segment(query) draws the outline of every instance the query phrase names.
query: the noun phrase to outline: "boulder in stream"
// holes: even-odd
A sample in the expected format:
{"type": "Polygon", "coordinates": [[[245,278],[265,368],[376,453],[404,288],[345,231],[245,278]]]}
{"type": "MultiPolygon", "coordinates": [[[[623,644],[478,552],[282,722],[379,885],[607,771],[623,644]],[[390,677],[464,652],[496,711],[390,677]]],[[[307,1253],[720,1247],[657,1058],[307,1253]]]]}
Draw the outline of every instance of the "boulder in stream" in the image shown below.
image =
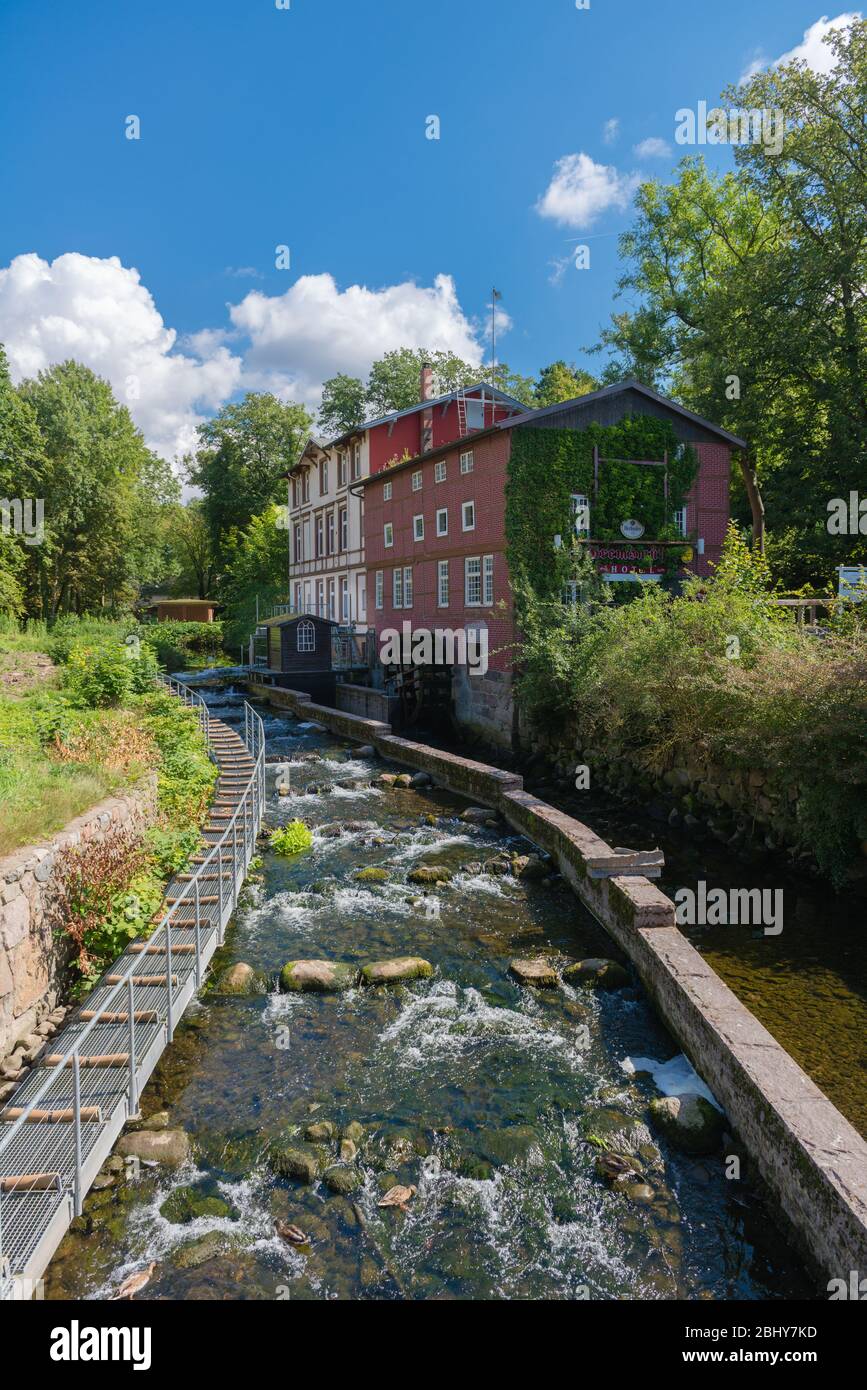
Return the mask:
{"type": "Polygon", "coordinates": [[[321,1157],[315,1150],[296,1144],[282,1145],[278,1143],[271,1148],[271,1167],[280,1176],[308,1184],[314,1183],[319,1175],[321,1164],[321,1157]]]}
{"type": "Polygon", "coordinates": [[[707,1154],[718,1150],[726,1122],[723,1114],[701,1095],[691,1093],[685,1095],[660,1097],[650,1102],[649,1111],[652,1124],[677,1148],[689,1154],[707,1154]]]}
{"type": "Polygon", "coordinates": [[[491,817],[492,813],[490,809],[476,806],[467,807],[461,814],[459,819],[463,822],[473,824],[483,824],[491,817]]]}
{"type": "Polygon", "coordinates": [[[382,867],[368,866],[356,872],[354,876],[357,881],[363,883],[381,883],[387,881],[389,877],[388,871],[382,867]]]}
{"type": "Polygon", "coordinates": [[[559,982],[557,972],[548,960],[542,957],[528,959],[513,959],[509,965],[509,971],[521,984],[538,988],[556,988],[559,982]]]}
{"type": "Polygon", "coordinates": [[[443,865],[421,865],[408,872],[407,881],[411,883],[434,885],[451,882],[453,875],[452,871],[443,865]]]}
{"type": "Polygon", "coordinates": [[[363,984],[376,985],[422,978],[428,978],[433,975],[433,966],[423,958],[407,956],[393,959],[372,962],[362,967],[361,976],[363,984]]]}
{"type": "Polygon", "coordinates": [[[190,1155],[190,1140],[186,1133],[179,1129],[163,1129],[155,1132],[146,1130],[122,1135],[116,1147],[117,1153],[125,1157],[132,1156],[148,1162],[154,1162],[169,1167],[177,1167],[184,1163],[190,1155]]]}
{"type": "Polygon", "coordinates": [[[226,970],[220,977],[216,985],[216,992],[225,995],[250,995],[265,992],[265,984],[262,978],[251,966],[244,962],[238,962],[226,970]]]}
{"type": "Polygon", "coordinates": [[[628,973],[624,967],[615,961],[601,958],[589,958],[566,967],[563,971],[563,979],[566,983],[576,986],[598,988],[608,991],[622,989],[630,984],[628,973]]]}
{"type": "Polygon", "coordinates": [[[357,1169],[353,1167],[338,1165],[334,1165],[325,1171],[323,1178],[325,1185],[333,1192],[345,1196],[356,1190],[361,1184],[362,1180],[361,1175],[357,1169]]]}
{"type": "Polygon", "coordinates": [[[280,980],[281,989],[286,992],[337,992],[350,988],[357,982],[358,972],[356,968],[345,963],[321,960],[299,960],[288,962],[281,971],[280,980]]]}

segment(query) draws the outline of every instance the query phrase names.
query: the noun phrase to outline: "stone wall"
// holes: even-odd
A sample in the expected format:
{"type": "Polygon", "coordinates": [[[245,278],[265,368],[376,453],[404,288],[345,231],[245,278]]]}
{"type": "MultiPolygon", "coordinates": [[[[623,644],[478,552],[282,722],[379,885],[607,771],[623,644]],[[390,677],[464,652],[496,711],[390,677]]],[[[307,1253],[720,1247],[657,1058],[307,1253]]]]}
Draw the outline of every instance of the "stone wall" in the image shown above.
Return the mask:
{"type": "Polygon", "coordinates": [[[124,795],[107,799],[74,820],[48,842],[28,846],[0,859],[0,1063],[32,1035],[31,1050],[36,1043],[36,1032],[63,1001],[63,989],[70,955],[65,943],[54,938],[51,905],[56,886],[55,865],[58,851],[68,847],[102,841],[118,834],[138,833],[154,821],[156,814],[156,780],[153,775],[124,795]]]}
{"type": "Polygon", "coordinates": [[[489,670],[483,675],[470,674],[466,667],[457,667],[452,679],[452,705],[455,719],[467,732],[478,735],[494,748],[512,749],[514,712],[511,671],[489,670]]]}
{"type": "Polygon", "coordinates": [[[335,687],[336,706],[339,710],[366,718],[389,723],[400,702],[397,697],[390,696],[384,691],[371,687],[342,682],[338,682],[335,687]]]}
{"type": "Polygon", "coordinates": [[[524,790],[521,777],[392,735],[388,726],[313,705],[304,693],[250,685],[251,692],[347,736],[375,746],[384,756],[428,772],[437,782],[498,810],[513,827],[549,853],[581,900],[629,957],[664,1022],[719,1101],[804,1254],[826,1279],[848,1279],[851,1270],[867,1271],[867,1143],[806,1074],[715,973],[676,926],[674,904],[645,877],[590,878],[587,859],[612,851],[592,830],[524,790]]]}

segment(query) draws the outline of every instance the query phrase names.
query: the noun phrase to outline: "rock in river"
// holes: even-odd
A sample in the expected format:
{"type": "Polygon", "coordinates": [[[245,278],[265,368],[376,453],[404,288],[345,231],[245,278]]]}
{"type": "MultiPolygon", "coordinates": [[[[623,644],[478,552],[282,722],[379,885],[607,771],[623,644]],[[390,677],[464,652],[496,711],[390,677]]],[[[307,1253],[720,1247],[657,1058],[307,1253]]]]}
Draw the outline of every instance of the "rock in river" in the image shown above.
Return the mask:
{"type": "Polygon", "coordinates": [[[442,865],[421,865],[411,870],[407,876],[407,882],[429,885],[433,885],[450,882],[453,877],[452,871],[442,865]]]}
{"type": "Polygon", "coordinates": [[[141,1131],[122,1135],[116,1147],[117,1153],[123,1156],[134,1156],[146,1161],[156,1162],[165,1166],[176,1167],[184,1163],[190,1155],[190,1142],[186,1133],[178,1129],[164,1129],[157,1132],[141,1131]]]}
{"type": "Polygon", "coordinates": [[[336,1165],[327,1169],[323,1175],[323,1181],[330,1190],[341,1195],[347,1195],[354,1191],[360,1186],[362,1180],[357,1168],[336,1165]]]}
{"type": "Polygon", "coordinates": [[[615,961],[599,958],[588,958],[567,967],[563,970],[563,980],[571,985],[598,988],[608,991],[624,988],[629,985],[629,975],[625,968],[615,961]]]}
{"type": "Polygon", "coordinates": [[[345,963],[320,960],[289,961],[281,970],[280,981],[282,991],[329,992],[338,992],[352,987],[357,981],[358,973],[356,968],[345,963]]]}
{"type": "Polygon", "coordinates": [[[237,962],[221,975],[216,986],[216,991],[221,994],[230,995],[248,995],[264,991],[264,984],[261,978],[253,968],[244,962],[237,962]]]}
{"type": "Polygon", "coordinates": [[[379,883],[387,881],[389,877],[388,871],[384,868],[373,866],[368,866],[358,871],[354,876],[356,881],[364,883],[379,883]]]}
{"type": "Polygon", "coordinates": [[[514,959],[510,962],[509,969],[511,973],[521,984],[541,988],[555,988],[558,984],[557,972],[546,958],[539,957],[531,959],[514,959]]]}
{"type": "Polygon", "coordinates": [[[433,965],[421,958],[409,956],[369,963],[362,968],[361,976],[363,984],[374,985],[430,977],[433,973],[433,965]]]}
{"type": "Polygon", "coordinates": [[[702,1096],[695,1094],[661,1097],[652,1101],[649,1108],[652,1123],[676,1147],[689,1154],[705,1154],[713,1152],[719,1147],[725,1123],[724,1116],[702,1096]]]}
{"type": "Polygon", "coordinates": [[[316,1151],[298,1145],[282,1147],[278,1144],[273,1147],[271,1153],[271,1166],[276,1173],[283,1177],[310,1184],[315,1182],[321,1167],[320,1155],[316,1151]]]}

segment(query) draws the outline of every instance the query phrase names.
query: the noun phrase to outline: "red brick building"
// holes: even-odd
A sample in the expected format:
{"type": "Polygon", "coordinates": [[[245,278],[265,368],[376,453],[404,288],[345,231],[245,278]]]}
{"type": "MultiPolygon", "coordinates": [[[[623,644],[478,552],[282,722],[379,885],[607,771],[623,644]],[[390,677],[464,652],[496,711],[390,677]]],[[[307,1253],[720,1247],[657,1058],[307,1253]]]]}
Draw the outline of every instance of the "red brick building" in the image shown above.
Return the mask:
{"type": "MultiPolygon", "coordinates": [[[[360,485],[364,499],[364,552],[367,571],[368,621],[378,633],[410,623],[413,629],[488,629],[488,673],[470,677],[465,669],[453,671],[453,698],[457,717],[497,742],[512,741],[511,675],[517,642],[505,541],[505,486],[514,427],[582,429],[593,423],[611,425],[642,412],[670,420],[680,442],[693,446],[699,461],[699,472],[676,522],[683,535],[694,540],[693,572],[704,575],[718,558],[729,519],[729,479],[731,452],[745,447],[743,441],[634,381],[627,381],[542,410],[526,412],[451,441],[437,444],[385,469],[375,469],[360,485]]],[[[599,567],[614,581],[632,568],[616,547],[600,547],[599,567]]],[[[658,576],[651,571],[641,577],[652,582],[658,576]]]]}

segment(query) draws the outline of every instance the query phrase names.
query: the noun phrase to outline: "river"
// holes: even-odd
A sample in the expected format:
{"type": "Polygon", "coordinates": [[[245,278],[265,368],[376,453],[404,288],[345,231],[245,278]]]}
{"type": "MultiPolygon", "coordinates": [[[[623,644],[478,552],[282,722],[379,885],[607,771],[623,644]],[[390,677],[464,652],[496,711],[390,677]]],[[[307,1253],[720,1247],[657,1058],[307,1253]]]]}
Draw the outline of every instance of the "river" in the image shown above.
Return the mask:
{"type": "MultiPolygon", "coordinates": [[[[688,1159],[647,1129],[647,1106],[657,1092],[650,1078],[626,1073],[626,1057],[672,1058],[679,1051],[638,987],[610,993],[574,989],[526,991],[507,972],[512,957],[544,954],[562,962],[615,954],[608,939],[559,878],[531,883],[478,868],[502,851],[530,849],[504,826],[467,824],[458,818],[468,803],[438,789],[387,789],[369,784],[388,764],[359,757],[346,741],[263,708],[268,750],[291,761],[292,797],[278,797],[269,766],[269,825],[301,816],[314,832],[313,849],[287,860],[266,849],[244,895],[210,977],[243,960],[268,977],[267,990],[249,997],[223,996],[211,984],[187,1012],[141,1099],[145,1117],[164,1112],[193,1139],[193,1160],[179,1171],[143,1168],[137,1179],[117,1175],[87,1197],[84,1215],[64,1240],[45,1278],[48,1298],[106,1298],[129,1273],[157,1262],[143,1299],[790,1299],[816,1296],[816,1290],[749,1177],[727,1180],[722,1154],[688,1159]],[[337,995],[280,993],[276,975],[287,960],[314,957],[358,963],[411,954],[432,962],[434,977],[387,988],[354,988],[337,995]],[[361,1125],[355,1190],[346,1195],[279,1177],[268,1160],[274,1144],[297,1143],[336,1161],[336,1143],[308,1146],[303,1133],[310,1124],[345,1126],[361,1125]],[[600,1144],[634,1154],[643,1174],[632,1197],[606,1183],[595,1171],[600,1144]],[[405,882],[409,869],[433,862],[453,870],[453,881],[424,892],[405,882]],[[403,1209],[378,1205],[394,1180],[417,1189],[403,1209]],[[298,1225],[308,1242],[296,1248],[276,1233],[274,1221],[298,1225]],[[354,875],[365,866],[381,866],[388,875],[383,883],[359,883],[354,875]]],[[[238,719],[241,697],[230,691],[206,695],[221,718],[238,719]]]]}

